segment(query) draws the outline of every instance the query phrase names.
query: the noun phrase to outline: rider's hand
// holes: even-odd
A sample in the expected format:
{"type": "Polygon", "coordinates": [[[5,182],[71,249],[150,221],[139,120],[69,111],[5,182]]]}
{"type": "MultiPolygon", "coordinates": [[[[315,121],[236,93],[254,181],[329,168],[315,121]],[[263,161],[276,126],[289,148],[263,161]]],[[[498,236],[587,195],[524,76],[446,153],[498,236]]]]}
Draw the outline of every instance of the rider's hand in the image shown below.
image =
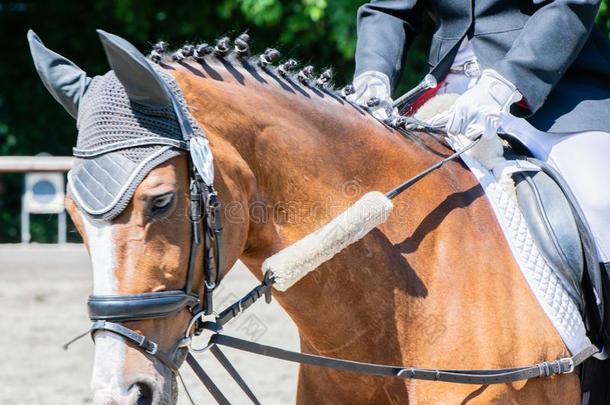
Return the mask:
{"type": "Polygon", "coordinates": [[[383,73],[375,71],[368,71],[359,75],[354,79],[353,84],[355,92],[347,97],[348,100],[368,109],[374,117],[380,120],[385,120],[391,116],[393,112],[391,94],[391,89],[389,77],[383,73]]]}
{"type": "Polygon", "coordinates": [[[442,113],[432,119],[436,125],[444,124],[447,132],[450,136],[464,135],[471,139],[481,134],[485,137],[496,135],[502,116],[509,113],[510,106],[517,101],[521,100],[522,96],[513,84],[492,69],[486,69],[482,73],[476,84],[460,96],[447,113],[442,113]]]}

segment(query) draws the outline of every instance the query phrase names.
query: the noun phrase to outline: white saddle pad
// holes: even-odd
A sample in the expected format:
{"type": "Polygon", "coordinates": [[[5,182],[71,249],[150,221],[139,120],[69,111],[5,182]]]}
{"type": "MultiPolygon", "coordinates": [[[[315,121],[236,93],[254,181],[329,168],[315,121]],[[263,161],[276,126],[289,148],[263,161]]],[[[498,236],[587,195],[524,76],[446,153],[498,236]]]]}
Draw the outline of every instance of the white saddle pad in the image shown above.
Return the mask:
{"type": "MultiPolygon", "coordinates": [[[[494,211],[509,244],[512,252],[527,282],[539,303],[572,354],[578,353],[590,344],[585,328],[583,320],[576,305],[563,287],[559,279],[554,273],[537,247],[528,228],[526,221],[514,197],[507,188],[505,181],[498,181],[493,172],[471,156],[463,155],[462,159],[479,181],[494,211]]],[[[510,170],[511,165],[504,162],[501,172],[506,174],[515,170],[510,170]]],[[[518,163],[511,166],[517,170],[523,170],[518,163]]]]}

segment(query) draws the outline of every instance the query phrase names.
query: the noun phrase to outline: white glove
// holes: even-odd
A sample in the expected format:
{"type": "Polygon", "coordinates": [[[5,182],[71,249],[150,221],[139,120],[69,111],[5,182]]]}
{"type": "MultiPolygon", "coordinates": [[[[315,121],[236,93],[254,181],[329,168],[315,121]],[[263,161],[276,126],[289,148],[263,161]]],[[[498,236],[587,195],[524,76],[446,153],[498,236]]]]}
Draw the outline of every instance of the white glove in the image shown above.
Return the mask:
{"type": "Polygon", "coordinates": [[[496,135],[503,115],[509,114],[510,105],[520,100],[522,96],[513,84],[492,69],[486,69],[482,73],[475,85],[462,94],[448,111],[432,118],[431,122],[437,125],[445,125],[446,132],[451,136],[464,135],[471,139],[481,134],[485,137],[496,135]]]}
{"type": "Polygon", "coordinates": [[[355,92],[347,97],[348,100],[368,109],[375,118],[382,121],[388,119],[393,113],[390,81],[387,75],[383,73],[375,71],[367,71],[357,76],[353,81],[353,85],[355,92]],[[371,106],[371,101],[378,100],[377,104],[371,106]]]}

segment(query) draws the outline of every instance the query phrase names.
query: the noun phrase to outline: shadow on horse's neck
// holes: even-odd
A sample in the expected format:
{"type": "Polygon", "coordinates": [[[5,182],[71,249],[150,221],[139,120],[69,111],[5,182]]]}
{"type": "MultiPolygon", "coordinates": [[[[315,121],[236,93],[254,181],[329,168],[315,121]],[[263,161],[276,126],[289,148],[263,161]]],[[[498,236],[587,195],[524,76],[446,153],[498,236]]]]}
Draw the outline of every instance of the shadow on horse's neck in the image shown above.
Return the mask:
{"type": "MultiPolygon", "coordinates": [[[[242,67],[227,69],[227,63],[197,64],[190,62],[175,67],[174,76],[178,79],[191,109],[210,138],[218,174],[234,178],[220,180],[229,186],[231,196],[221,196],[226,204],[240,198],[248,204],[247,226],[225,232],[229,238],[245,233],[244,241],[234,241],[232,246],[241,246],[241,259],[259,279],[261,261],[327,222],[365,193],[372,190],[387,191],[403,180],[438,160],[438,156],[382,125],[367,114],[336,96],[260,70],[251,71],[242,67]],[[236,187],[242,190],[236,198],[236,187]]],[[[362,241],[299,282],[286,293],[275,294],[305,335],[315,336],[319,330],[336,330],[339,319],[360,331],[376,330],[376,334],[386,334],[391,321],[396,289],[413,298],[426,297],[426,286],[393,244],[402,240],[404,231],[395,230],[397,240],[391,241],[388,233],[375,230],[362,241]],[[354,310],[329,313],[327,308],[348,307],[354,310]],[[380,316],[389,318],[390,322],[380,322],[380,316]]],[[[319,352],[332,351],[345,343],[345,336],[337,336],[336,342],[327,335],[325,348],[310,339],[309,344],[319,352]]],[[[418,206],[405,196],[401,201],[412,212],[417,212],[418,206]]],[[[438,186],[434,192],[443,192],[447,186],[438,186]]]]}

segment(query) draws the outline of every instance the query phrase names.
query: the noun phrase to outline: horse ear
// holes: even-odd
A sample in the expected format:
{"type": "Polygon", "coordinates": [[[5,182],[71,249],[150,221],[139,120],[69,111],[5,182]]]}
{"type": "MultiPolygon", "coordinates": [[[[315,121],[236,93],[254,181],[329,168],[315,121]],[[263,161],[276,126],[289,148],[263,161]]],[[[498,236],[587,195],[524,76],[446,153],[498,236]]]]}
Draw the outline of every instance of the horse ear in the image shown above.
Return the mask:
{"type": "Polygon", "coordinates": [[[109,64],[124,87],[129,97],[132,101],[152,107],[164,107],[171,104],[171,97],[162,79],[154,70],[146,59],[131,43],[120,37],[101,30],[96,30],[99,36],[105,51],[109,64]]]}
{"type": "Polygon", "coordinates": [[[32,57],[37,71],[43,83],[47,89],[58,102],[75,118],[77,117],[79,103],[91,80],[82,69],[69,60],[45,47],[39,37],[31,30],[29,30],[27,36],[32,57]]]}

